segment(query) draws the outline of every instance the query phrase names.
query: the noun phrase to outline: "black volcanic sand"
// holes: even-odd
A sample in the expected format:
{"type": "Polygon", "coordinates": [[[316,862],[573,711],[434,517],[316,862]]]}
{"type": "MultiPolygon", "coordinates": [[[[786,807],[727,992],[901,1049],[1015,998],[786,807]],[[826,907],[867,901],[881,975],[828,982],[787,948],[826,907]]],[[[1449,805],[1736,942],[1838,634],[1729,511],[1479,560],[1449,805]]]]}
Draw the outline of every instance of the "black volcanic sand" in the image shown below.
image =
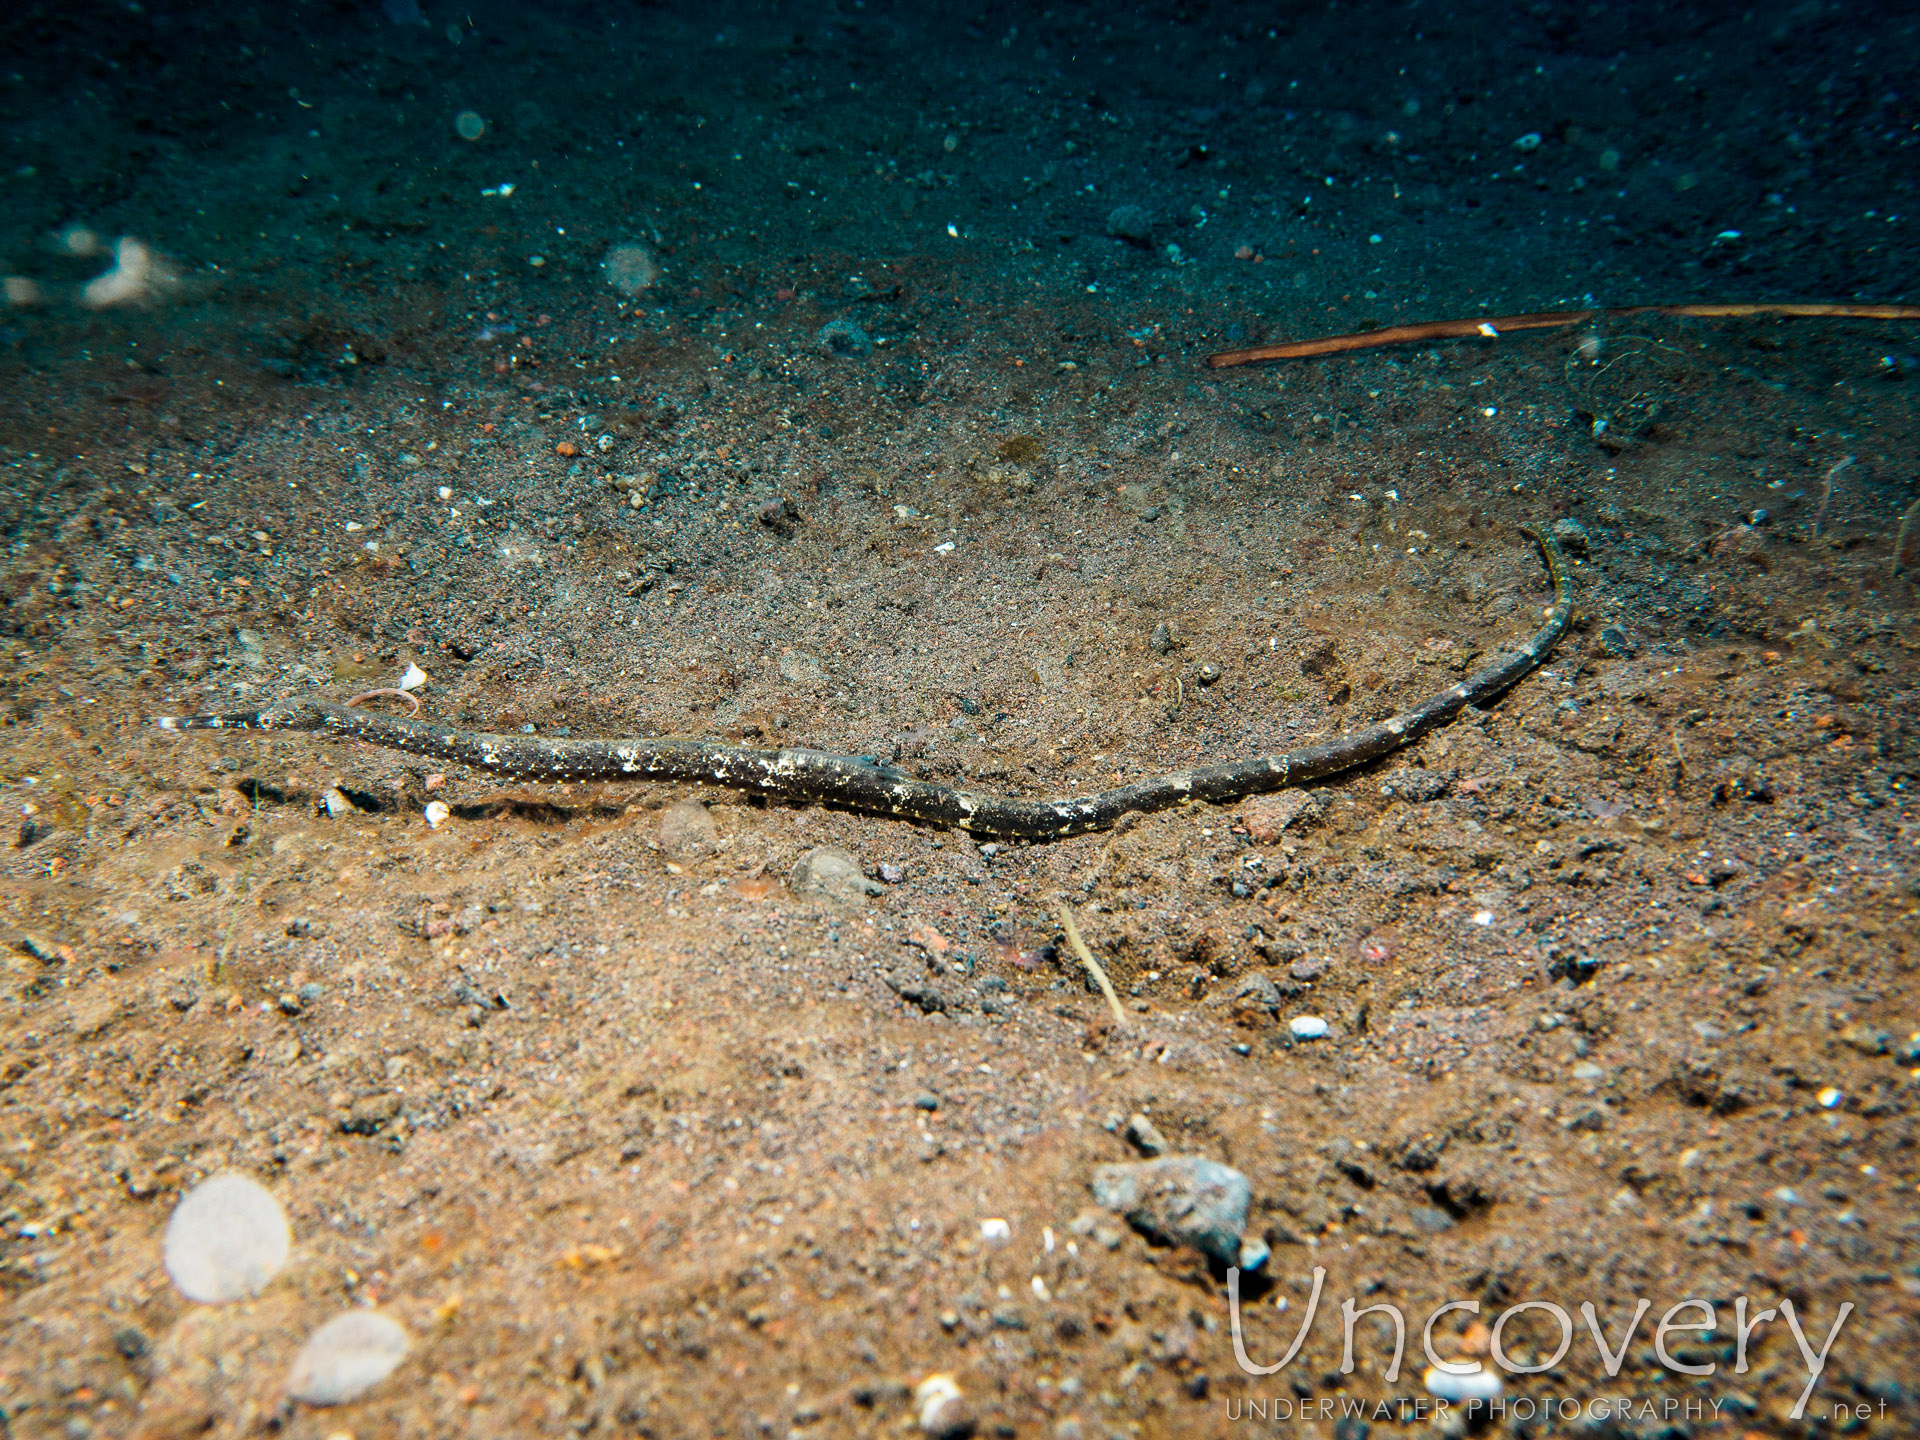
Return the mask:
{"type": "MultiPolygon", "coordinates": [[[[0,266],[18,303],[0,311],[4,846],[0,853],[0,1430],[11,1436],[906,1434],[924,1378],[950,1372],[982,1436],[1242,1434],[1244,1406],[1306,1397],[1326,1438],[1344,1400],[1423,1395],[1419,1326],[1445,1300],[1557,1302],[1578,1327],[1568,1357],[1506,1397],[1635,1397],[1631,1419],[1556,1423],[1590,1435],[1910,1433],[1916,1412],[1916,587],[1916,328],[1858,321],[1660,320],[1209,372],[1210,350],[1403,322],[1599,303],[1914,299],[1916,18],[1817,5],[980,11],[970,19],[866,4],[803,6],[187,5],[13,6],[0,22],[0,266]],[[1309,742],[1409,706],[1534,625],[1548,594],[1524,522],[1573,521],[1581,616],[1545,670],[1390,762],[1273,802],[1172,812],[1057,845],[1019,846],[689,787],[526,787],[301,738],[162,735],[152,717],[390,686],[417,664],[426,715],[482,729],[819,745],[992,790],[1042,796],[1309,742]],[[1093,1208],[1089,1180],[1143,1111],[1173,1147],[1244,1171],[1272,1277],[1247,1281],[1247,1351],[1277,1360],[1327,1271],[1316,1328],[1287,1371],[1255,1381],[1235,1365],[1222,1272],[1093,1208]],[[200,1308],[168,1283],[159,1238],[180,1192],[225,1167],[261,1178],[292,1216],[294,1259],[256,1301],[200,1308]],[[402,1370],[347,1407],[288,1407],[285,1372],[305,1335],[341,1308],[370,1303],[413,1335],[402,1370]],[[1763,1327],[1736,1373],[1734,1301],[1791,1298],[1816,1349],[1844,1301],[1856,1306],[1800,1419],[1807,1367],[1783,1322],[1763,1327]],[[1412,1353],[1395,1382],[1377,1333],[1341,1375],[1339,1300],[1401,1307],[1412,1353]],[[143,303],[92,310],[78,296],[126,235],[159,257],[143,303]],[[878,893],[834,899],[786,883],[820,845],[849,851],[878,893]],[[1127,1010],[1120,1028],[1059,938],[1068,902],[1127,1010]],[[1577,1309],[1593,1301],[1612,1344],[1640,1295],[1655,1306],[1610,1380],[1577,1309]],[[1669,1334],[1664,1366],[1653,1326],[1688,1297],[1714,1304],[1718,1331],[1669,1334]],[[623,293],[602,264],[614,244],[644,246],[656,283],[623,293]]],[[[1558,1325],[1538,1309],[1505,1325],[1509,1359],[1549,1358],[1558,1325]]],[[[1459,1310],[1439,1322],[1440,1354],[1485,1352],[1459,1310]]]]}

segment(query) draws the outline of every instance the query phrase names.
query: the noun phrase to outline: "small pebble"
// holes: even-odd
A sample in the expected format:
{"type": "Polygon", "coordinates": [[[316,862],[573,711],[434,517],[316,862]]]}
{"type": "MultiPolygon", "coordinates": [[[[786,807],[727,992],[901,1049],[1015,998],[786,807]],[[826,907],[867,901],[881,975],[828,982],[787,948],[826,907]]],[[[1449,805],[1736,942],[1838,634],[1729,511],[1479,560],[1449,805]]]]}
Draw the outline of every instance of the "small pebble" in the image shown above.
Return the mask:
{"type": "Polygon", "coordinates": [[[1581,1060],[1572,1065],[1569,1072],[1574,1079],[1584,1081],[1596,1081],[1604,1078],[1605,1072],[1603,1068],[1591,1061],[1581,1060]]]}
{"type": "Polygon", "coordinates": [[[1275,840],[1290,826],[1299,821],[1303,828],[1319,817],[1320,807],[1309,792],[1293,789],[1269,795],[1251,797],[1241,805],[1240,816],[1252,840],[1265,844],[1275,840]]]}
{"type": "Polygon", "coordinates": [[[1863,1023],[1853,1023],[1842,1030],[1840,1037],[1844,1043],[1861,1053],[1870,1057],[1888,1054],[1894,1048],[1894,1038],[1891,1033],[1863,1023]]]}
{"type": "Polygon", "coordinates": [[[329,788],[322,798],[321,807],[330,818],[339,818],[352,812],[353,808],[351,801],[337,788],[329,788]]]}
{"type": "Polygon", "coordinates": [[[335,1317],[313,1333],[296,1357],[288,1378],[287,1393],[293,1398],[315,1406],[335,1405],[356,1399],[390,1374],[403,1361],[410,1347],[409,1335],[399,1323],[373,1310],[350,1310],[335,1317]]]}
{"type": "Polygon", "coordinates": [[[796,864],[789,878],[790,887],[799,894],[811,893],[842,901],[855,901],[884,892],[881,884],[866,877],[855,858],[839,847],[821,846],[807,852],[796,864]]]}
{"type": "Polygon", "coordinates": [[[209,1177],[183,1196],[170,1217],[163,1243],[164,1266],[177,1288],[190,1299],[213,1305],[258,1295],[287,1261],[291,1245],[291,1229],[279,1201],[264,1187],[247,1175],[229,1171],[209,1177]]]}
{"type": "Polygon", "coordinates": [[[1106,221],[1106,228],[1110,235],[1137,245],[1146,246],[1152,243],[1152,221],[1148,212],[1138,204],[1121,204],[1109,212],[1106,221]]]}
{"type": "Polygon", "coordinates": [[[437,829],[452,817],[450,807],[443,801],[435,800],[430,802],[424,807],[423,815],[430,828],[437,829]]]}
{"type": "Polygon", "coordinates": [[[1581,557],[1588,555],[1590,548],[1590,537],[1584,526],[1570,517],[1562,517],[1552,525],[1552,538],[1569,554],[1581,557]]]}
{"type": "Polygon", "coordinates": [[[1624,628],[1617,624],[1611,624],[1601,628],[1597,637],[1597,648],[1608,655],[1618,657],[1631,656],[1637,648],[1624,628]]]}
{"type": "Polygon", "coordinates": [[[1157,1128],[1149,1117],[1142,1113],[1135,1113],[1129,1119],[1126,1126],[1126,1138],[1142,1153],[1150,1158],[1165,1154],[1170,1148],[1164,1136],[1157,1128]]]}
{"type": "Polygon", "coordinates": [[[872,338],[857,324],[843,318],[828,322],[816,333],[816,341],[827,354],[839,357],[865,356],[874,349],[872,338]]]}
{"type": "Polygon", "coordinates": [[[664,273],[661,265],[649,248],[636,242],[624,242],[611,245],[602,262],[602,272],[608,284],[622,294],[636,296],[658,283],[664,273]]]}
{"type": "Polygon", "coordinates": [[[931,1092],[921,1092],[915,1099],[913,1103],[916,1109],[929,1112],[937,1111],[940,1104],[939,1097],[931,1092]]]}
{"type": "Polygon", "coordinates": [[[1415,804],[1428,803],[1443,797],[1448,791],[1451,781],[1450,776],[1420,768],[1409,767],[1393,771],[1381,780],[1380,794],[1415,804]]]}
{"type": "Polygon", "coordinates": [[[1110,1164],[1097,1167],[1090,1186],[1096,1203],[1121,1214],[1136,1230],[1171,1243],[1190,1245],[1228,1265],[1238,1262],[1251,1196],[1251,1184],[1243,1173],[1204,1157],[1187,1155],[1126,1164],[1110,1164]]]}
{"type": "Polygon", "coordinates": [[[1317,1016],[1303,1015],[1294,1017],[1289,1023],[1289,1031],[1296,1039],[1307,1040],[1323,1038],[1330,1032],[1327,1020],[1317,1016]]]}
{"type": "Polygon", "coordinates": [[[399,682],[399,689],[410,692],[425,686],[429,680],[428,674],[417,665],[410,663],[399,682]]]}
{"type": "Polygon", "coordinates": [[[1839,1106],[1843,1098],[1842,1093],[1838,1088],[1829,1086],[1819,1091],[1816,1097],[1818,1104],[1824,1109],[1833,1109],[1839,1106]]]}
{"type": "Polygon", "coordinates": [[[942,1373],[929,1376],[916,1388],[914,1397],[921,1429],[936,1440],[963,1440],[974,1433],[977,1422],[958,1385],[951,1375],[942,1373]]]}
{"type": "Polygon", "coordinates": [[[1429,1394],[1437,1398],[1454,1402],[1485,1401],[1496,1398],[1502,1393],[1503,1385],[1497,1374],[1485,1368],[1470,1374],[1456,1374],[1433,1367],[1426,1370],[1423,1376],[1423,1383],[1429,1394]]]}
{"type": "Polygon", "coordinates": [[[716,825],[706,807],[697,800],[687,799],[672,804],[662,815],[658,835],[661,848],[669,859],[683,862],[701,859],[717,852],[719,839],[716,825]]]}
{"type": "Polygon", "coordinates": [[[1011,1225],[1003,1218],[991,1217],[981,1221],[980,1228],[982,1241],[990,1245],[1002,1245],[1010,1243],[1012,1236],[1011,1225]]]}
{"type": "Polygon", "coordinates": [[[878,868],[880,879],[887,884],[900,884],[906,879],[906,871],[902,866],[889,862],[882,862],[878,868]]]}
{"type": "Polygon", "coordinates": [[[1252,1017],[1263,1011],[1270,1016],[1276,1014],[1284,1000],[1277,985],[1265,975],[1254,973],[1243,977],[1230,996],[1231,1006],[1238,1015],[1252,1017]]]}

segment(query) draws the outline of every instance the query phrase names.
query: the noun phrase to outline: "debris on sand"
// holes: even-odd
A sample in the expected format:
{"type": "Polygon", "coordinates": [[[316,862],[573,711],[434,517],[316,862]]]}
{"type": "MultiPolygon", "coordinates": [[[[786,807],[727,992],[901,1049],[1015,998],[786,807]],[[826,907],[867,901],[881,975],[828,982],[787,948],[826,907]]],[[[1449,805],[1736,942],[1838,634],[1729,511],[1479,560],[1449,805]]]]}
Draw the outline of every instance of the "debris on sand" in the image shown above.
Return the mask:
{"type": "Polygon", "coordinates": [[[942,1373],[929,1376],[916,1388],[915,1397],[920,1428],[936,1440],[961,1440],[975,1433],[977,1421],[957,1383],[951,1375],[942,1373]]]}
{"type": "Polygon", "coordinates": [[[1171,1148],[1165,1137],[1149,1117],[1142,1113],[1135,1113],[1128,1118],[1124,1137],[1144,1155],[1150,1158],[1162,1156],[1171,1148]]]}
{"type": "Polygon", "coordinates": [[[834,900],[853,902],[884,893],[884,886],[866,876],[855,858],[840,847],[820,846],[809,851],[796,863],[788,882],[796,893],[821,895],[834,900]]]}
{"type": "Polygon", "coordinates": [[[1143,247],[1151,245],[1153,240],[1153,222],[1148,212],[1138,204],[1126,203],[1112,209],[1106,219],[1106,227],[1109,235],[1143,247]]]}
{"type": "Polygon", "coordinates": [[[669,860],[683,863],[706,858],[716,853],[719,847],[719,838],[715,823],[704,805],[695,800],[687,799],[678,802],[667,808],[659,823],[659,846],[669,860]]]}
{"type": "Polygon", "coordinates": [[[1119,1214],[1147,1237],[1171,1244],[1189,1245],[1229,1266],[1239,1262],[1251,1195],[1250,1181],[1241,1172],[1204,1157],[1183,1155],[1138,1162],[1101,1165],[1095,1172],[1091,1186],[1096,1202],[1119,1214]]]}
{"type": "Polygon", "coordinates": [[[287,1393],[294,1399],[314,1406],[329,1406],[355,1400],[393,1372],[408,1353],[411,1344],[406,1330],[397,1321],[372,1310],[351,1310],[334,1317],[311,1335],[295,1359],[287,1381],[287,1393]]]}
{"type": "Polygon", "coordinates": [[[80,288],[80,301],[89,308],[100,309],[145,304],[161,298],[178,285],[178,277],[145,243],[132,237],[123,237],[115,243],[115,265],[80,288]]]}
{"type": "Polygon", "coordinates": [[[602,267],[607,283],[615,290],[630,297],[639,295],[657,284],[664,274],[660,263],[648,247],[636,242],[622,242],[610,246],[603,260],[602,267]]]}
{"type": "Polygon", "coordinates": [[[213,1175],[189,1191],[173,1209],[163,1242],[164,1265],[177,1288],[189,1298],[206,1304],[221,1304],[258,1295],[285,1264],[291,1248],[291,1228],[279,1201],[264,1187],[245,1174],[229,1171],[213,1175]]]}
{"type": "Polygon", "coordinates": [[[823,352],[831,356],[844,358],[864,356],[871,353],[874,348],[873,340],[862,327],[842,317],[829,322],[817,331],[816,340],[823,352]]]}

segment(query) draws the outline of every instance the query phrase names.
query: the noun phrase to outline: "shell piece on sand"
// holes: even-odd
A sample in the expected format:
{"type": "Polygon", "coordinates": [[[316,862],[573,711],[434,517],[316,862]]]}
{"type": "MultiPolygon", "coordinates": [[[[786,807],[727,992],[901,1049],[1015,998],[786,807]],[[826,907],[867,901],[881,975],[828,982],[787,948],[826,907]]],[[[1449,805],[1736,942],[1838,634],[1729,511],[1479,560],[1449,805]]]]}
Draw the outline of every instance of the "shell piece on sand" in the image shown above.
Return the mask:
{"type": "Polygon", "coordinates": [[[372,1310],[349,1310],[328,1321],[312,1334],[295,1359],[286,1385],[291,1398],[316,1406],[336,1405],[358,1398],[395,1370],[411,1348],[408,1333],[397,1321],[372,1310]]]}
{"type": "Polygon", "coordinates": [[[291,1230],[283,1208],[270,1191],[246,1175],[232,1171],[215,1174],[194,1187],[175,1206],[165,1234],[163,1252],[165,1266],[176,1287],[190,1299],[213,1305],[257,1295],[284,1265],[291,1249],[291,1230]]]}

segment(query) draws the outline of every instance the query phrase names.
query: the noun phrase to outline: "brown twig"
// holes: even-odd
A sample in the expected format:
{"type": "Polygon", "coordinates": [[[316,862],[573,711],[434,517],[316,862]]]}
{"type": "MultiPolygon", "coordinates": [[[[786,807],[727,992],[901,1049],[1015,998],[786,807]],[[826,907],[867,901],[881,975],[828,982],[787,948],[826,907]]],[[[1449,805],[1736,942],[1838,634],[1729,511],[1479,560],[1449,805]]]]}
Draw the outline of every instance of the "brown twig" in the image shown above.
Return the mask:
{"type": "Polygon", "coordinates": [[[1295,359],[1435,340],[1463,338],[1495,338],[1510,332],[1571,327],[1596,318],[1623,318],[1648,314],[1699,317],[1776,316],[1798,318],[1826,317],[1912,321],[1920,320],[1920,306],[1810,303],[1775,304],[1683,304],[1541,312],[1495,317],[1423,322],[1313,340],[1283,342],[1211,354],[1206,362],[1214,370],[1266,360],[1295,359]]]}

